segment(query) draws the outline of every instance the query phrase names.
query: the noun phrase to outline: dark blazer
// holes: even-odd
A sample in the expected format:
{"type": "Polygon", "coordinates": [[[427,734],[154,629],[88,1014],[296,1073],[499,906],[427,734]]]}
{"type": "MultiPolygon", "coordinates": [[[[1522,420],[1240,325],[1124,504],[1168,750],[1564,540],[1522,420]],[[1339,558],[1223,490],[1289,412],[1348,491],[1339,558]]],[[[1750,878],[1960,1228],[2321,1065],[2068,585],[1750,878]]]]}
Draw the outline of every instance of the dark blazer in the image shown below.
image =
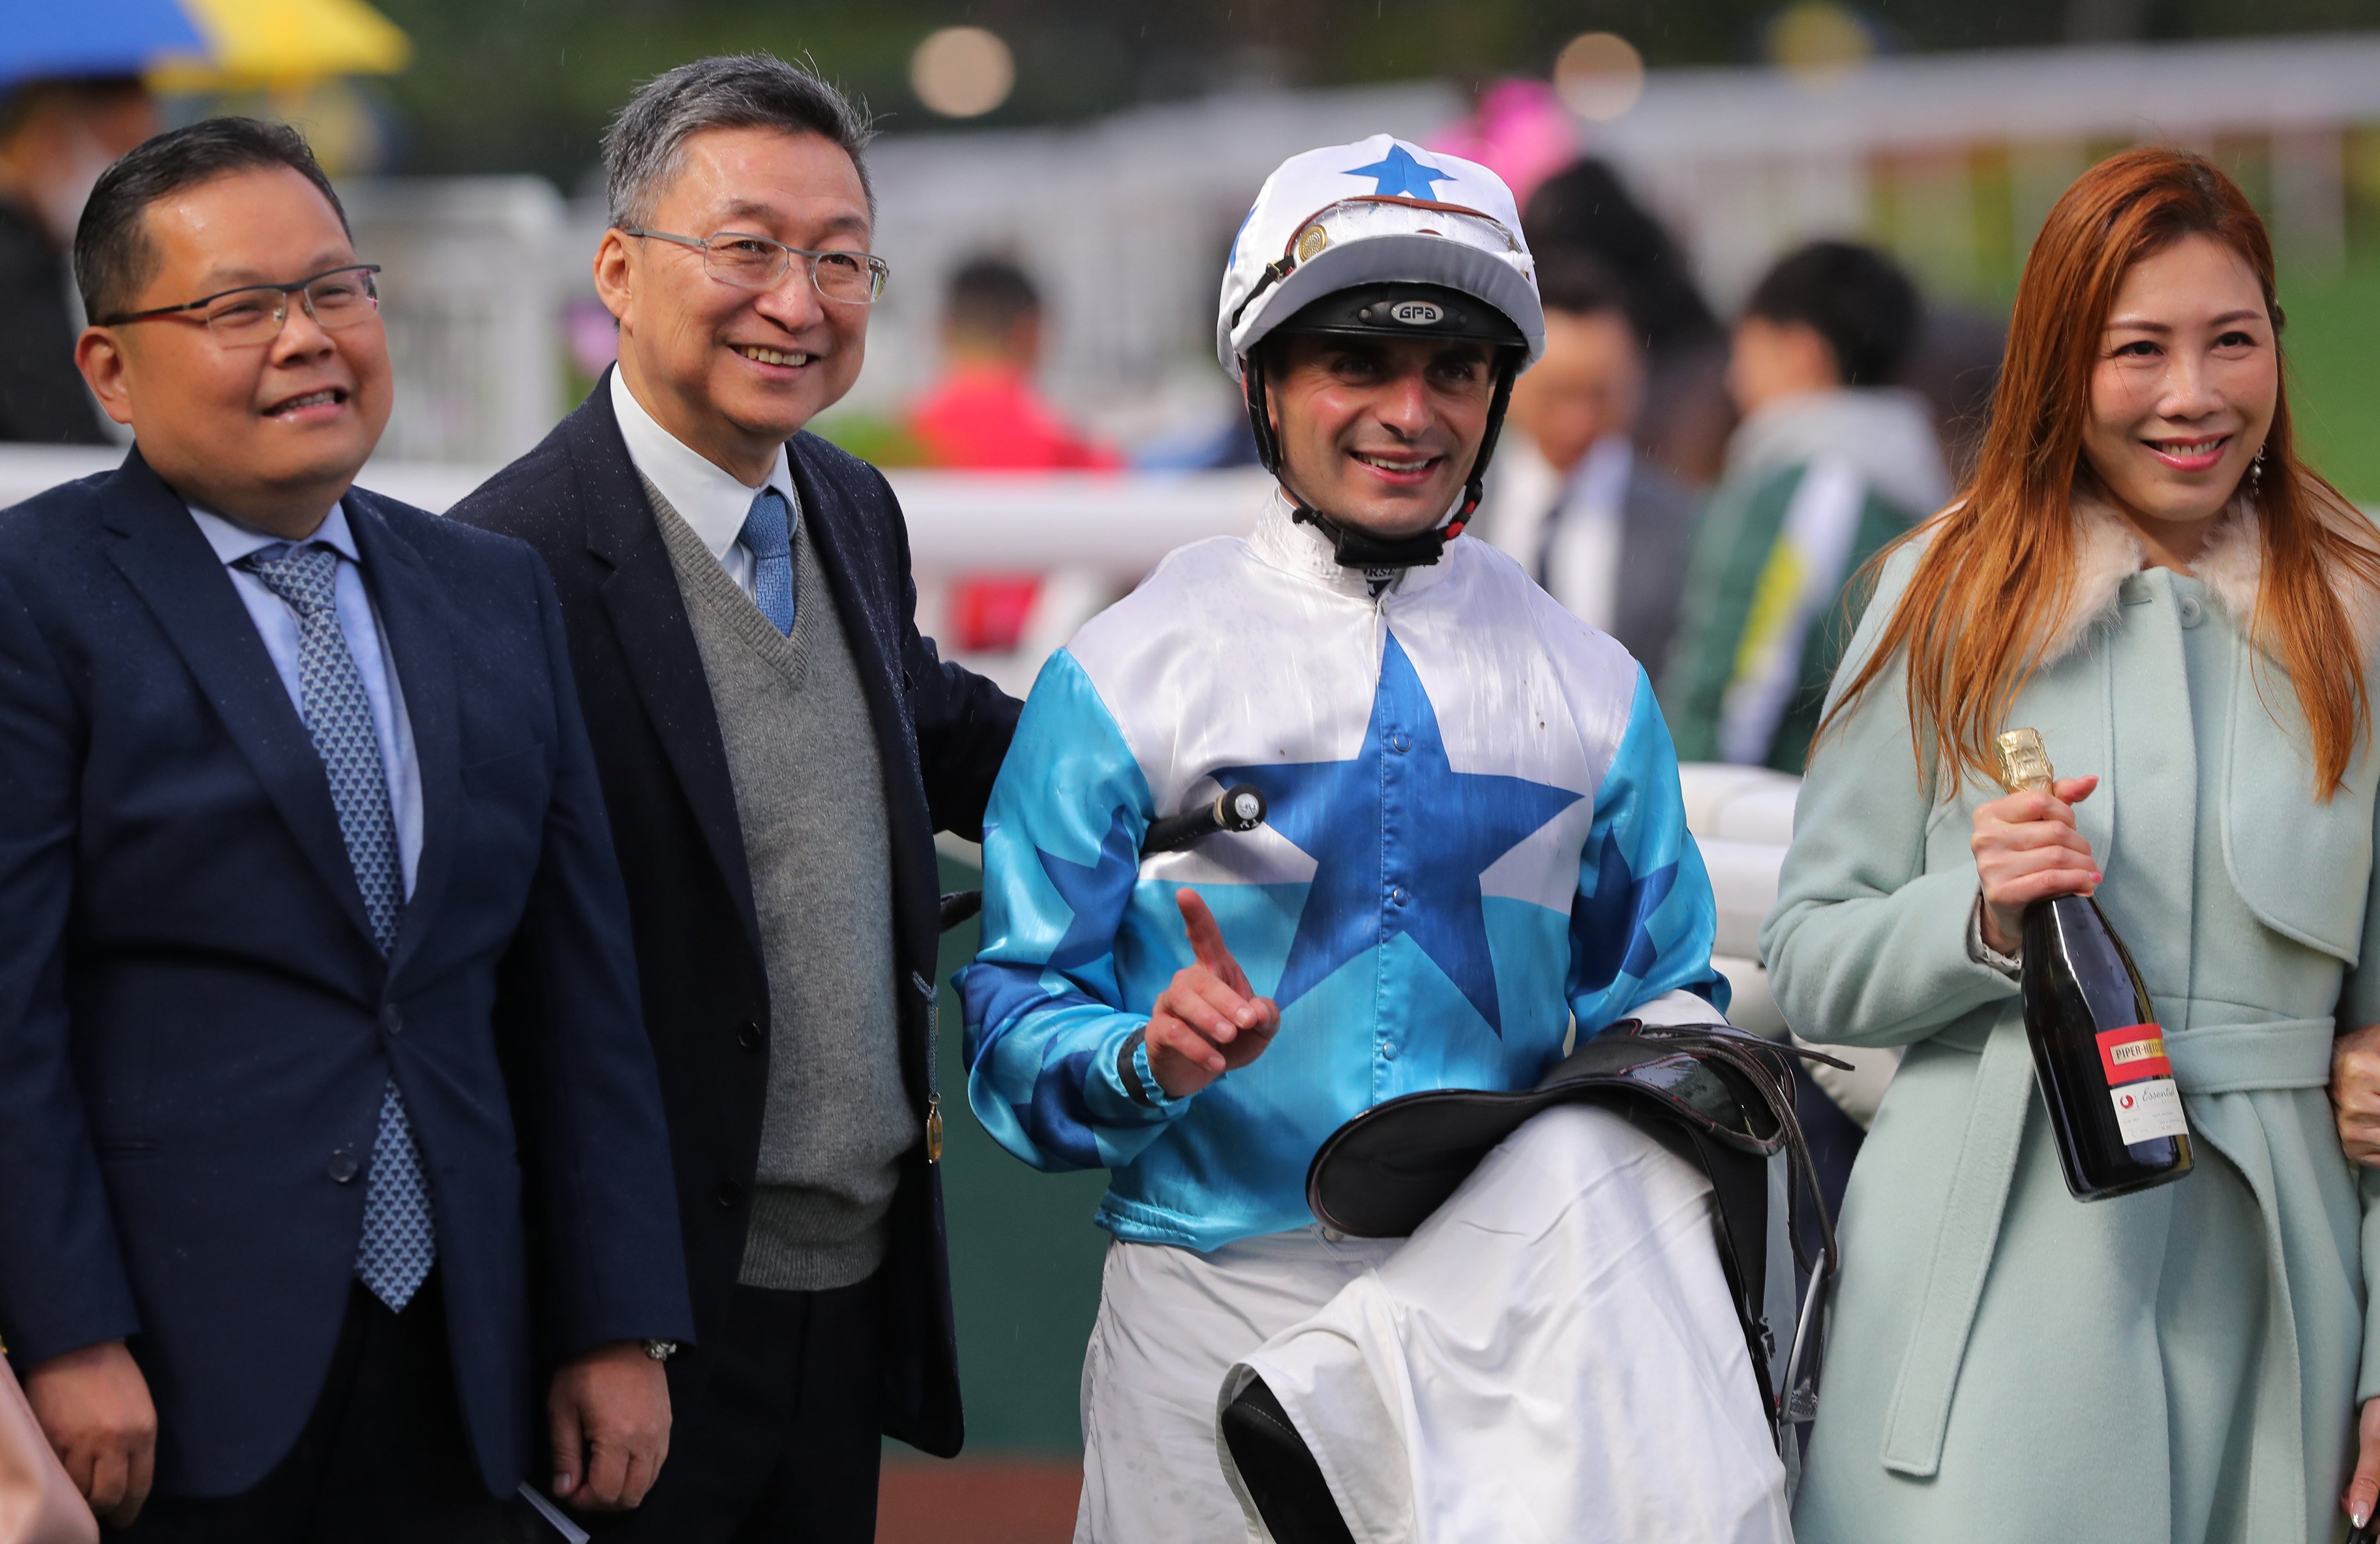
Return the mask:
{"type": "Polygon", "coordinates": [[[1658,463],[1641,453],[1634,458],[1621,503],[1620,573],[1611,636],[1630,650],[1654,682],[1660,680],[1670,644],[1677,632],[1689,558],[1702,506],[1702,499],[1658,463]]]}
{"type": "MultiPolygon", "coordinates": [[[[450,511],[453,518],[525,539],[543,555],[556,580],[575,669],[628,888],[646,1012],[669,1121],[698,1340],[724,1322],[743,1255],[768,1082],[770,1001],[750,882],[723,743],[698,650],[659,528],[613,415],[608,378],[545,441],[450,511]]],[[[987,681],[948,663],[917,633],[905,525],[891,490],[877,469],[807,432],[788,442],[791,472],[865,690],[882,766],[891,842],[902,1067],[921,1120],[936,1094],[937,828],[976,836],[1020,706],[987,681]]],[[[882,1286],[886,1347],[881,1429],[932,1454],[954,1454],[963,1438],[939,1173],[917,1149],[905,1158],[882,1286]]],[[[697,1398],[710,1369],[699,1347],[670,1365],[674,1395],[697,1398]]]]}
{"type": "Polygon", "coordinates": [[[69,275],[66,255],[53,247],[35,213],[13,200],[0,197],[0,441],[100,444],[109,443],[101,412],[73,361],[78,324],[68,298],[69,275]]]}
{"type": "Polygon", "coordinates": [[[531,1303],[555,1353],[690,1331],[672,1194],[653,1177],[666,1148],[651,1059],[638,1024],[626,908],[550,583],[528,550],[357,490],[345,502],[418,746],[425,829],[417,882],[388,959],[373,944],[322,762],[236,589],[182,502],[134,453],[116,471],[67,484],[0,515],[0,1330],[18,1368],[92,1343],[128,1337],[160,1409],[157,1483],[162,1494],[227,1495],[251,1487],[287,1452],[322,1388],[348,1302],[382,1088],[395,1076],[431,1177],[455,1378],[483,1479],[507,1494],[524,1474],[533,1423],[531,1303]],[[492,1031],[500,982],[510,1002],[505,1047],[492,1031]]]}

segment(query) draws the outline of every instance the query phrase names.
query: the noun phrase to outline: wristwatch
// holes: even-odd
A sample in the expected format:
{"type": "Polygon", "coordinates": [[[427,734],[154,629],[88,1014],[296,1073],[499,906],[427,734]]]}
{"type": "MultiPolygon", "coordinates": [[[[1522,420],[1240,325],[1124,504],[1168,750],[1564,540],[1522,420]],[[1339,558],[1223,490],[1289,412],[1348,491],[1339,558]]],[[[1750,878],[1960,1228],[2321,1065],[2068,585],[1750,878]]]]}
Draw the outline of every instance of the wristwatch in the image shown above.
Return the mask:
{"type": "Polygon", "coordinates": [[[657,1362],[665,1363],[681,1350],[679,1343],[670,1340],[649,1338],[641,1342],[642,1348],[647,1356],[657,1362]]]}

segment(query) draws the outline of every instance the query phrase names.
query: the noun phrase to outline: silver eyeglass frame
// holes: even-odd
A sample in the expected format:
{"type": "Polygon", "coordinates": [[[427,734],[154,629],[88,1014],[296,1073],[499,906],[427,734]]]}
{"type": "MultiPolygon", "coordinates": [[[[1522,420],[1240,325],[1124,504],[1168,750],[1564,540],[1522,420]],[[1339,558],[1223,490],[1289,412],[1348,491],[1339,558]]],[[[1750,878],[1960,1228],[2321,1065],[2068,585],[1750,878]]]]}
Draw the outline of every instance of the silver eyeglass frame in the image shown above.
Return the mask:
{"type": "Polygon", "coordinates": [[[722,230],[705,238],[625,225],[617,227],[625,236],[667,241],[702,253],[707,276],[735,287],[760,290],[771,289],[783,282],[795,258],[803,259],[812,286],[823,298],[844,304],[872,305],[881,298],[892,275],[889,261],[874,254],[846,249],[801,249],[754,233],[722,230]],[[721,274],[711,264],[712,244],[728,240],[758,243],[782,253],[782,263],[766,282],[750,284],[721,274]],[[857,260],[871,278],[870,292],[865,299],[830,294],[820,282],[820,261],[830,257],[857,260]]]}

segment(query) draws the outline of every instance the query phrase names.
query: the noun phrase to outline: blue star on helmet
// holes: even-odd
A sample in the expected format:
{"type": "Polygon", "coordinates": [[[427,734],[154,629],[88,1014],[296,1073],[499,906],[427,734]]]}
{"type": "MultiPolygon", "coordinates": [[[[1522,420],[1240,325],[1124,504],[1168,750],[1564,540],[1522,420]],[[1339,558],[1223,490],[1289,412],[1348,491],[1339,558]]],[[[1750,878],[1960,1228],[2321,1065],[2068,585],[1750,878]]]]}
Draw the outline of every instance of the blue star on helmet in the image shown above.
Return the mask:
{"type": "Polygon", "coordinates": [[[1404,934],[1442,971],[1500,1037],[1500,1010],[1479,878],[1491,865],[1583,795],[1513,776],[1459,772],[1451,769],[1432,703],[1393,633],[1387,638],[1370,723],[1355,757],[1348,761],[1268,764],[1216,769],[1219,783],[1251,782],[1267,796],[1269,824],[1317,863],[1274,998],[1284,1008],[1364,951],[1404,934]],[[1393,832],[1383,816],[1390,800],[1400,812],[1393,832]]]}
{"type": "Polygon", "coordinates": [[[1414,157],[1402,144],[1392,143],[1387,155],[1379,162],[1350,170],[1343,175],[1374,177],[1376,181],[1373,196],[1412,197],[1427,201],[1435,199],[1434,182],[1455,179],[1455,175],[1445,173],[1414,157]]]}

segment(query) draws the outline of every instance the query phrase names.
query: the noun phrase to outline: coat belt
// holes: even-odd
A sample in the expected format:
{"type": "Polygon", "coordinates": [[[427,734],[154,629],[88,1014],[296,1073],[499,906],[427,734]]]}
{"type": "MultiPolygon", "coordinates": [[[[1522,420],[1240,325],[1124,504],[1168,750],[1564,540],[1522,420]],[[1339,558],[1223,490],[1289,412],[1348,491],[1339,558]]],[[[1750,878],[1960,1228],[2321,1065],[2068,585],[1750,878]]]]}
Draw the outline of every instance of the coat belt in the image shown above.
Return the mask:
{"type": "Polygon", "coordinates": [[[2330,1077],[2335,1026],[2332,1018],[2288,1019],[2251,1024],[2212,1024],[2167,1034],[2166,1050],[2182,1092],[2198,1095],[2326,1087],[2330,1077]]]}
{"type": "MultiPolygon", "coordinates": [[[[1923,1478],[1937,1473],[1951,1402],[1972,1325],[1996,1247],[2034,1088],[2031,1052],[2020,1015],[2012,1005],[2004,1011],[1983,1045],[1970,1110],[1916,1319],[1888,1411],[1882,1461],[1888,1470],[1923,1478]]],[[[2321,1088],[2328,1083],[2335,1024],[2326,1017],[2246,1024],[2208,1024],[2168,1033],[2165,1046],[2183,1093],[2203,1097],[2255,1090],[2321,1088]]],[[[2295,1361],[2286,1369],[2270,1369],[2296,1382],[2295,1361]]],[[[2237,1011],[2231,1004],[2207,1005],[2215,1012],[2237,1011]]],[[[2277,1219],[2265,1218],[2268,1236],[2277,1219]]]]}

